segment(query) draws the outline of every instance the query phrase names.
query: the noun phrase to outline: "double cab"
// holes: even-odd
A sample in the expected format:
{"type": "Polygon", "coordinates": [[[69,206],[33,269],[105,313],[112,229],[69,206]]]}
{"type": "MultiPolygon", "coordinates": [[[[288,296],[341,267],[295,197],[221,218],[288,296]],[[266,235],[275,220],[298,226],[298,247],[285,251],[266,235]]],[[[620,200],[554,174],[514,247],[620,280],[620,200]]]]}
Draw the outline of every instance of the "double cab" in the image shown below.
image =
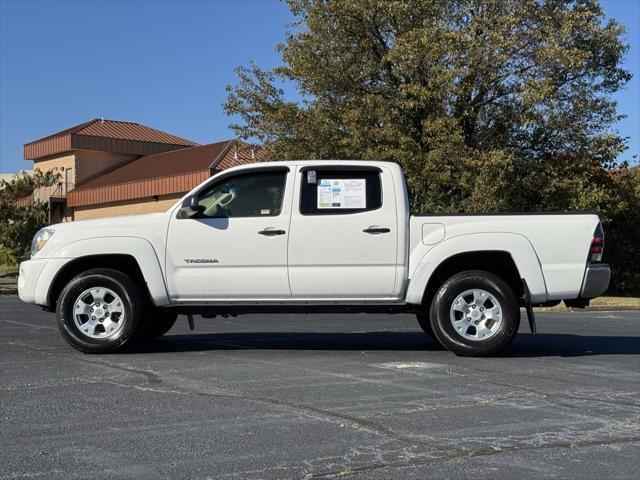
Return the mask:
{"type": "Polygon", "coordinates": [[[367,161],[292,161],[256,163],[229,169],[203,182],[164,213],[90,220],[53,225],[39,231],[33,239],[31,259],[20,264],[19,298],[55,312],[61,333],[72,346],[84,352],[108,352],[168,333],[179,314],[204,316],[266,312],[414,312],[421,328],[445,347],[460,355],[489,355],[507,346],[518,332],[522,307],[526,307],[531,328],[535,329],[532,306],[564,301],[576,307],[607,290],[610,268],[601,262],[605,234],[596,213],[477,214],[463,215],[410,215],[405,175],[396,163],[367,161]]]}

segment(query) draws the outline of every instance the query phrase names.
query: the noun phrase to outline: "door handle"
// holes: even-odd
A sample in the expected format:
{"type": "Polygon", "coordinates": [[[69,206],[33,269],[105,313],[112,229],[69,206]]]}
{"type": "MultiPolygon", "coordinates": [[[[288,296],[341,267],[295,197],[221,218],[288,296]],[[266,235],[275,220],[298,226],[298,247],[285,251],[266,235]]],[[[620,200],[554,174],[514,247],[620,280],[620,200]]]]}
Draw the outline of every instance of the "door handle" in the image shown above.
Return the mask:
{"type": "Polygon", "coordinates": [[[371,234],[377,234],[386,233],[390,232],[390,229],[385,227],[373,227],[373,226],[363,230],[363,232],[371,234]]]}
{"type": "Polygon", "coordinates": [[[287,232],[285,230],[267,229],[264,230],[260,231],[259,230],[258,234],[268,236],[272,236],[283,235],[287,232]]]}

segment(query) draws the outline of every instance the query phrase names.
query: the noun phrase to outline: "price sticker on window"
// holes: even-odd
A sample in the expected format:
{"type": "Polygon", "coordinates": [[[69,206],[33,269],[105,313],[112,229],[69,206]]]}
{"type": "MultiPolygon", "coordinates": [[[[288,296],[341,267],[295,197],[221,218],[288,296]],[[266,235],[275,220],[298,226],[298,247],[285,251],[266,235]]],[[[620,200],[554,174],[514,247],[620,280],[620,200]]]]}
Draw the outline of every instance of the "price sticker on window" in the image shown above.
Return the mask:
{"type": "Polygon", "coordinates": [[[332,208],[343,209],[366,209],[366,180],[364,179],[322,179],[318,188],[317,205],[317,209],[328,209],[332,208]]]}

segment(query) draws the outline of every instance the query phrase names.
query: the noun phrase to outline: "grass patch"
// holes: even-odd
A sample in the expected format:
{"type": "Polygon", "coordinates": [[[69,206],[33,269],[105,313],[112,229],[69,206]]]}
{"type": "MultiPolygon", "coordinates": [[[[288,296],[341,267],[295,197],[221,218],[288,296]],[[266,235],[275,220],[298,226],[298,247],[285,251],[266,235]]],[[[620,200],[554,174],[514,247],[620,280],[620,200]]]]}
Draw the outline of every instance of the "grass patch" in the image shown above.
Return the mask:
{"type": "MultiPolygon", "coordinates": [[[[591,299],[587,309],[598,310],[616,309],[625,310],[640,310],[640,297],[622,296],[604,296],[591,299]]],[[[579,311],[581,309],[568,309],[562,301],[560,304],[553,307],[538,307],[534,308],[534,311],[541,312],[556,312],[579,311]]]]}
{"type": "Polygon", "coordinates": [[[619,306],[640,307],[640,297],[606,297],[599,297],[591,300],[589,305],[598,306],[619,306]]]}

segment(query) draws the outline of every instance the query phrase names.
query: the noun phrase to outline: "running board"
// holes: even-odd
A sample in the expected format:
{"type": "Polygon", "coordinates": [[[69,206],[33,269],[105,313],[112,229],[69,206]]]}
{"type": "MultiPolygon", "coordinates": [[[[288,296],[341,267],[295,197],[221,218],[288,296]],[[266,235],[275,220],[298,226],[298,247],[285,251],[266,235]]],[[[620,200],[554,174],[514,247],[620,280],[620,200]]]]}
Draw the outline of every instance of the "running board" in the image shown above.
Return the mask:
{"type": "Polygon", "coordinates": [[[187,306],[177,305],[169,308],[178,313],[188,315],[199,315],[205,318],[213,318],[217,316],[232,316],[248,314],[303,314],[334,313],[376,313],[391,314],[414,313],[419,306],[408,304],[372,304],[350,305],[322,304],[311,305],[297,304],[282,304],[278,305],[268,304],[253,304],[245,305],[240,304],[236,305],[203,305],[187,306]]]}

